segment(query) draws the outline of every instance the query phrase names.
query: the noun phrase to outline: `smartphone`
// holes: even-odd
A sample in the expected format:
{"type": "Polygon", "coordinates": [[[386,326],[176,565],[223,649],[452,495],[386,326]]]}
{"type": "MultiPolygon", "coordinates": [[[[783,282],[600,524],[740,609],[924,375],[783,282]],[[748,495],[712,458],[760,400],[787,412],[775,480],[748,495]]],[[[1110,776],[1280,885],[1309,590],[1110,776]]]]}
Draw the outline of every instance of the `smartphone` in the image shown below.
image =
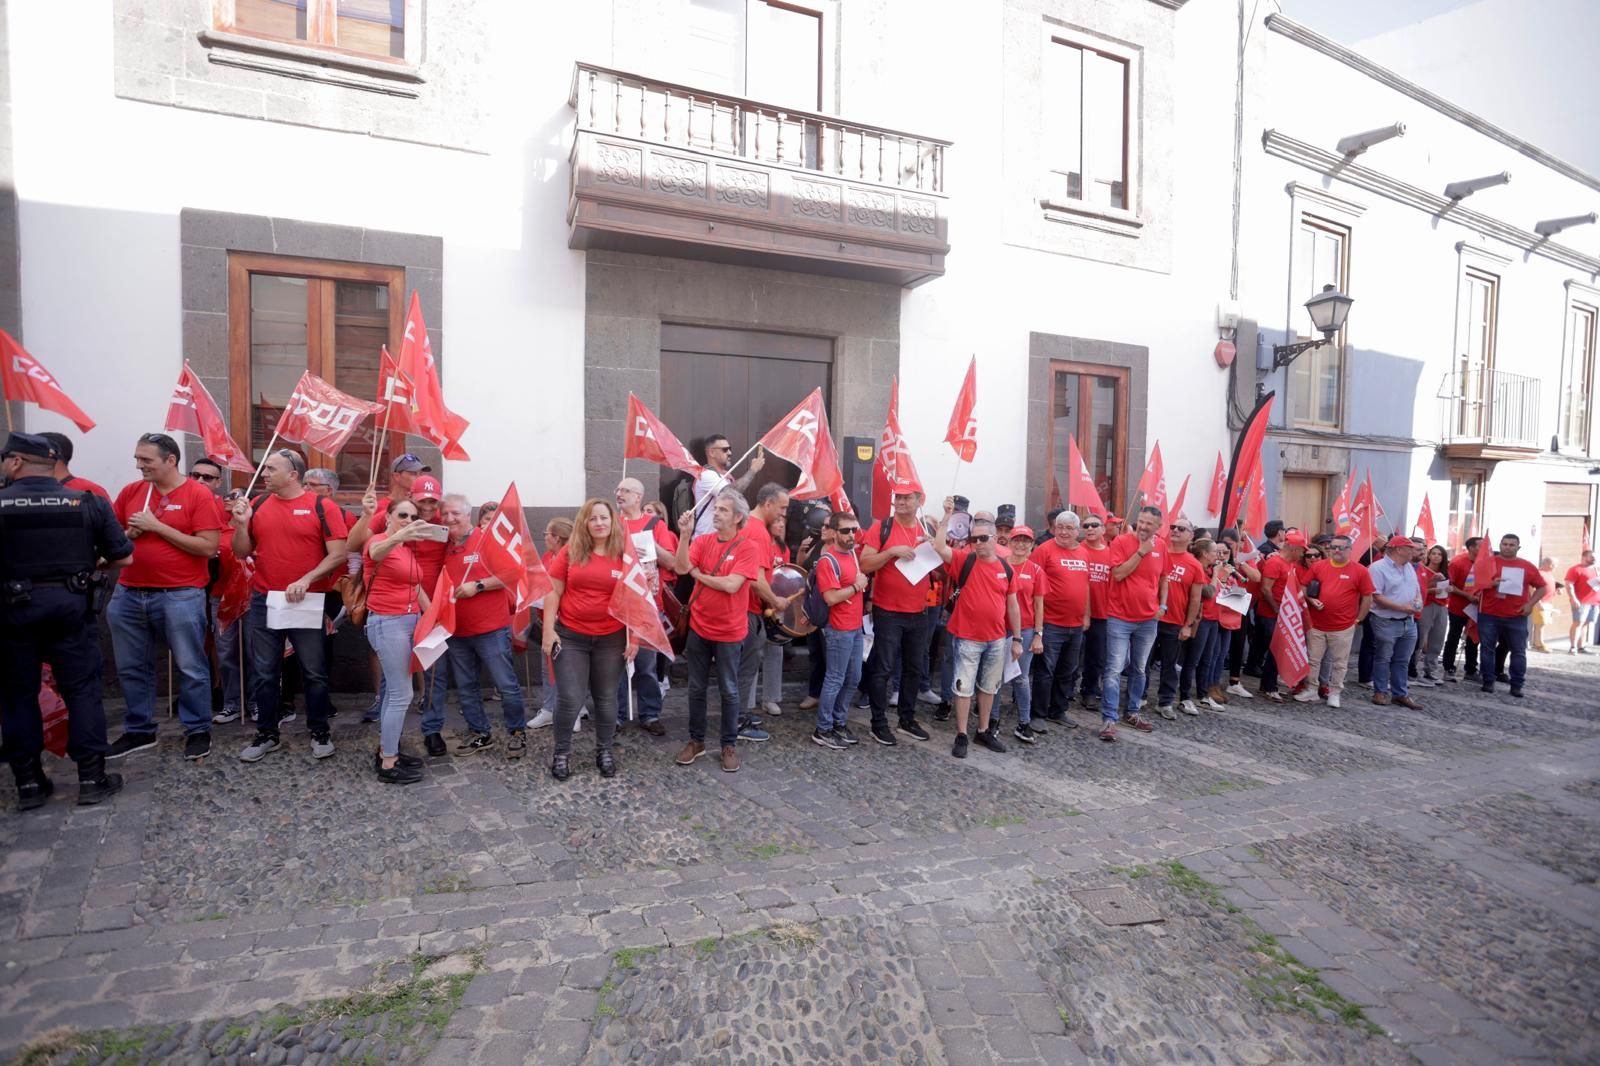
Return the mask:
{"type": "Polygon", "coordinates": [[[440,542],[447,542],[449,538],[449,531],[447,527],[440,525],[419,522],[414,525],[420,530],[416,535],[417,539],[440,542]]]}

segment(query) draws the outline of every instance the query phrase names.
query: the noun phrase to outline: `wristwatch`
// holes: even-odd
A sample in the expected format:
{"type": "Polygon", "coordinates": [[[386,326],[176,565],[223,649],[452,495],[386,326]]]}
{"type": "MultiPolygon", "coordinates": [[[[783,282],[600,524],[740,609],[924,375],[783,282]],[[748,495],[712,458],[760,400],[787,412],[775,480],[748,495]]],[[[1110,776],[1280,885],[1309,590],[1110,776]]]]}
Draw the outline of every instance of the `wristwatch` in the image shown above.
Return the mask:
{"type": "Polygon", "coordinates": [[[1021,635],[1012,635],[1011,640],[1015,642],[1022,643],[1023,639],[1021,635]]]}
{"type": "Polygon", "coordinates": [[[476,592],[482,594],[485,590],[485,583],[481,580],[477,580],[475,583],[476,592]]]}

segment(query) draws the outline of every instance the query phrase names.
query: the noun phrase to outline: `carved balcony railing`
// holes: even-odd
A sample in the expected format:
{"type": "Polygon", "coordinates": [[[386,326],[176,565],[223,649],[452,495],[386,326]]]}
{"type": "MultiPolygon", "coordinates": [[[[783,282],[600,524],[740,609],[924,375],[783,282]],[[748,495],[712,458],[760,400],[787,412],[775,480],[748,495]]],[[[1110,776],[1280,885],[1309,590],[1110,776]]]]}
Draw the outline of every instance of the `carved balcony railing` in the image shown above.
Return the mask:
{"type": "Polygon", "coordinates": [[[1542,447],[1539,438],[1539,406],[1541,381],[1537,378],[1491,369],[1472,368],[1458,370],[1444,377],[1439,391],[1442,450],[1451,457],[1492,459],[1523,458],[1539,452],[1542,447]]]}
{"type": "Polygon", "coordinates": [[[942,274],[948,249],[944,168],[948,141],[868,126],[581,63],[576,66],[569,102],[577,117],[568,212],[571,244],[704,258],[913,285],[942,274]]]}

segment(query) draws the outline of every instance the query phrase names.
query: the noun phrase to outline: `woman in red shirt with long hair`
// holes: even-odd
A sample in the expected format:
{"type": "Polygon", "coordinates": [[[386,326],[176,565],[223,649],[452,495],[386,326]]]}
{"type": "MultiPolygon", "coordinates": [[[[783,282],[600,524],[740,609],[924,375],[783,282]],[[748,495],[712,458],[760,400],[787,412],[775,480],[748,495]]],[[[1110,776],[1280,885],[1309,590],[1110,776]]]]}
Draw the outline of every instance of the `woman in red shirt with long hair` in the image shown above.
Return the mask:
{"type": "Polygon", "coordinates": [[[610,614],[609,606],[615,586],[624,577],[623,562],[626,533],[611,504],[598,498],[585,501],[575,519],[571,540],[556,554],[548,568],[553,587],[545,596],[542,648],[554,665],[558,690],[551,775],[562,782],[569,777],[573,727],[586,701],[593,698],[596,739],[596,764],[602,776],[611,777],[618,772],[612,749],[616,728],[617,693],[624,664],[633,654],[624,626],[610,614]]]}
{"type": "Polygon", "coordinates": [[[368,577],[366,636],[377,657],[384,676],[385,701],[381,709],[380,744],[375,760],[375,772],[384,783],[409,784],[421,780],[422,759],[400,753],[399,744],[412,694],[410,667],[415,629],[420,614],[429,607],[428,594],[421,586],[423,570],[409,544],[424,527],[416,522],[419,508],[407,498],[391,506],[385,531],[365,542],[365,572],[368,577]]]}

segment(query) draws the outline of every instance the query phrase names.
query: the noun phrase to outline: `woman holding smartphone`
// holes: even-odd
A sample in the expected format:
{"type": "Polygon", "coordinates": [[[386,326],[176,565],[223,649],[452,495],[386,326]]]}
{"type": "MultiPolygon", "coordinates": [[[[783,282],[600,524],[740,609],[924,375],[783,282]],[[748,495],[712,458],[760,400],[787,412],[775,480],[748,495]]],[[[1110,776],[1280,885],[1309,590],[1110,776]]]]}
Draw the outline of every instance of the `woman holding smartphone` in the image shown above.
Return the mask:
{"type": "Polygon", "coordinates": [[[548,568],[553,587],[544,600],[543,652],[553,662],[558,684],[558,704],[554,724],[554,751],[550,774],[560,782],[569,779],[572,733],[582,707],[593,698],[596,739],[596,764],[603,777],[615,776],[617,769],[612,748],[615,733],[619,676],[634,652],[623,625],[610,614],[609,605],[617,583],[624,577],[622,560],[626,538],[623,526],[608,502],[594,498],[585,502],[576,516],[570,541],[556,554],[548,568]]]}
{"type": "Polygon", "coordinates": [[[374,761],[378,778],[387,784],[410,784],[421,780],[421,758],[400,754],[399,744],[412,692],[410,669],[414,633],[419,615],[429,607],[428,593],[422,586],[422,567],[410,545],[427,529],[418,520],[418,507],[409,498],[392,505],[385,532],[368,540],[364,546],[365,570],[368,577],[366,636],[379,661],[384,680],[384,697],[380,720],[380,745],[374,761]]]}

